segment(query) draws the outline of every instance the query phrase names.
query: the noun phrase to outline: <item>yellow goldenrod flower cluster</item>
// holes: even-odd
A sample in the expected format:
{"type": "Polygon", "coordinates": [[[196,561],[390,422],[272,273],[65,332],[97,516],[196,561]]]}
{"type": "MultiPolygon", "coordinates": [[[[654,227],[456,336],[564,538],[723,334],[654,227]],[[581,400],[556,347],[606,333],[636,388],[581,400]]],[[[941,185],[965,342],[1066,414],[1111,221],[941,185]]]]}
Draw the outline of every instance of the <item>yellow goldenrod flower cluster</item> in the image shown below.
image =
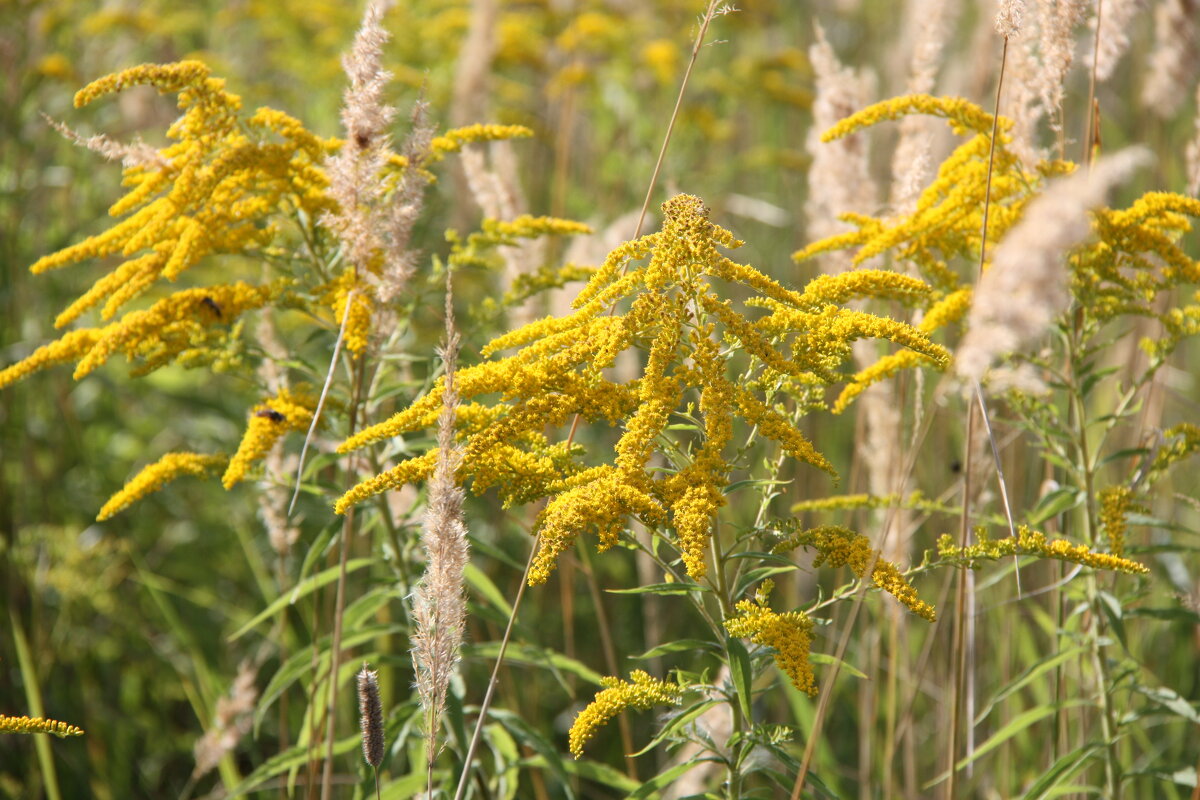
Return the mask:
{"type": "Polygon", "coordinates": [[[1126,486],[1112,486],[1099,492],[1099,515],[1102,526],[1108,539],[1110,552],[1116,556],[1122,556],[1124,552],[1125,537],[1128,524],[1127,515],[1132,511],[1144,511],[1145,507],[1135,501],[1133,490],[1126,486]]]}
{"type": "Polygon", "coordinates": [[[264,220],[283,203],[313,215],[328,208],[324,177],[318,168],[323,156],[323,144],[291,117],[268,108],[242,119],[240,98],[225,91],[223,81],[209,77],[209,69],[198,61],[136,67],[97,80],[76,94],[76,106],[83,106],[102,96],[136,84],[153,85],[165,93],[177,93],[183,114],[166,132],[175,143],[159,151],[161,166],[126,167],[124,182],[131,190],[109,210],[112,216],[126,218],[107,231],[39,260],[30,268],[36,273],[93,258],[120,256],[125,260],[58,316],[56,327],[63,327],[103,300],[102,318],[111,318],[121,306],[139,296],[163,277],[171,282],[210,253],[242,253],[265,246],[274,235],[274,228],[264,220]]]}
{"type": "MultiPolygon", "coordinates": [[[[1074,163],[1045,160],[1034,167],[1023,164],[1010,147],[1011,120],[999,117],[994,153],[991,140],[992,116],[966,100],[913,94],[876,103],[840,121],[823,135],[825,142],[849,135],[867,126],[917,113],[945,118],[957,135],[973,135],[943,161],[934,180],[922,191],[912,211],[892,216],[842,215],[857,229],[816,241],[793,255],[797,261],[835,250],[852,249],[854,266],[885,255],[914,269],[937,289],[924,300],[925,317],[918,327],[928,335],[961,320],[971,302],[970,290],[962,287],[953,261],[979,262],[984,206],[989,206],[987,242],[999,243],[1045,186],[1047,178],[1074,172],[1074,163]]],[[[1090,320],[1102,322],[1123,314],[1154,317],[1163,324],[1160,338],[1143,342],[1143,348],[1154,357],[1165,357],[1182,338],[1200,334],[1200,292],[1192,304],[1161,311],[1160,294],[1178,285],[1200,283],[1200,264],[1181,249],[1178,239],[1192,228],[1191,218],[1200,216],[1200,200],[1177,194],[1152,191],[1124,210],[1100,209],[1091,213],[1095,239],[1074,248],[1069,257],[1072,293],[1090,320]]],[[[920,361],[919,354],[905,350],[886,356],[858,373],[833,406],[839,413],[868,386],[920,361]]]]}
{"type": "Polygon", "coordinates": [[[83,735],[84,731],[79,727],[59,721],[43,718],[33,718],[26,716],[16,717],[0,714],[0,733],[32,734],[41,733],[52,734],[61,738],[83,735]]]}
{"type": "Polygon", "coordinates": [[[569,731],[569,749],[576,759],[582,757],[584,745],[610,720],[625,709],[647,710],[657,705],[679,705],[684,688],[675,683],[655,679],[642,670],[635,670],[630,675],[630,682],[613,677],[601,677],[602,690],[596,694],[594,700],[579,713],[569,731]]]}
{"type": "MultiPolygon", "coordinates": [[[[1158,295],[1184,283],[1200,284],[1200,265],[1179,246],[1179,239],[1192,229],[1191,218],[1200,217],[1200,200],[1174,193],[1153,192],[1143,195],[1125,210],[1101,209],[1094,214],[1093,226],[1098,240],[1077,250],[1071,260],[1073,293],[1096,319],[1102,321],[1124,314],[1158,317],[1164,316],[1155,308],[1158,295]]],[[[1164,341],[1157,348],[1169,350],[1177,340],[1168,327],[1164,341]]]]}
{"type": "Polygon", "coordinates": [[[1150,570],[1141,563],[1114,555],[1093,552],[1083,545],[1076,545],[1062,539],[1049,541],[1044,533],[1031,529],[1025,525],[1020,525],[1015,540],[1012,536],[994,540],[987,537],[985,529],[976,529],[977,542],[964,548],[957,545],[952,535],[946,534],[938,540],[938,555],[944,559],[963,559],[974,569],[982,559],[992,560],[1017,555],[1029,555],[1079,564],[1096,569],[1102,569],[1131,574],[1147,574],[1150,570]]]}
{"type": "Polygon", "coordinates": [[[446,154],[460,151],[464,145],[474,143],[532,137],[534,132],[525,126],[517,125],[482,124],[483,123],[448,130],[443,134],[432,139],[431,146],[430,162],[439,160],[446,154]]]}
{"type": "MultiPolygon", "coordinates": [[[[458,475],[478,493],[496,485],[506,505],[549,496],[538,520],[540,547],[529,580],[535,585],[548,579],[557,558],[585,530],[597,533],[602,551],[615,543],[631,514],[654,526],[670,525],[689,576],[702,578],[713,519],[722,505],[730,467],[723,456],[737,416],[780,445],[787,454],[833,474],[832,466],[800,432],[786,414],[728,375],[731,354],[744,351],[755,357],[756,385],[824,385],[844,379],[839,369],[855,339],[872,337],[890,340],[944,367],[950,355],[914,326],[838,306],[849,298],[872,296],[913,299],[930,292],[924,281],[868,269],[815,281],[803,292],[786,288],[753,267],[735,263],[717,249],[741,246],[731,233],[712,223],[700,199],[682,194],[663,204],[664,228],[614,249],[575,300],[575,313],[538,320],[492,341],[483,351],[485,357],[515,347],[515,354],[457,370],[458,393],[465,399],[498,394],[486,415],[466,404],[457,412],[465,453],[458,475]],[[570,425],[575,419],[623,425],[612,464],[581,465],[569,439],[553,444],[547,432],[570,425]],[[684,462],[665,473],[650,466],[673,415],[698,396],[703,439],[684,462]],[[628,384],[613,383],[604,374],[621,352],[640,347],[647,353],[641,376],[628,384]],[[753,303],[768,313],[754,320],[715,293],[712,280],[740,285],[757,296],[753,303]],[[473,413],[478,424],[466,422],[462,414],[473,413]]],[[[441,408],[442,381],[431,392],[397,414],[343,442],[340,453],[433,425],[441,408]]],[[[351,489],[337,504],[338,510],[427,472],[432,461],[421,455],[351,489]]],[[[486,227],[483,236],[524,235],[524,230],[574,232],[561,224],[525,218],[486,227]]],[[[459,251],[463,259],[472,250],[470,240],[459,251]]]]}
{"type": "Polygon", "coordinates": [[[1190,423],[1181,423],[1163,432],[1164,446],[1160,448],[1154,456],[1150,471],[1153,480],[1163,474],[1174,464],[1190,456],[1200,450],[1200,426],[1190,423]]]}
{"type": "Polygon", "coordinates": [[[284,388],[273,397],[256,406],[252,412],[244,435],[222,478],[222,483],[227,490],[243,479],[251,466],[265,456],[286,432],[307,430],[311,424],[316,402],[311,396],[284,388]]]}
{"type": "Polygon", "coordinates": [[[780,614],[771,610],[767,601],[774,584],[768,580],[759,588],[754,601],[746,600],[739,601],[736,606],[738,614],[724,621],[725,628],[732,635],[775,650],[774,660],[779,669],[787,676],[798,690],[814,695],[817,691],[814,674],[809,658],[812,636],[813,621],[801,611],[793,611],[780,614]]]}
{"type": "Polygon", "coordinates": [[[106,502],[98,514],[97,520],[102,521],[107,519],[148,495],[160,489],[166,484],[183,475],[203,476],[214,470],[225,466],[229,459],[223,455],[208,455],[184,452],[177,452],[164,455],[157,461],[145,467],[106,502]]]}
{"type": "Polygon", "coordinates": [[[790,509],[792,514],[800,514],[806,512],[865,509],[884,509],[893,507],[931,512],[955,512],[956,510],[939,502],[928,498],[920,491],[913,491],[905,497],[895,493],[885,495],[859,494],[839,495],[803,501],[793,504],[790,509]]]}
{"type": "Polygon", "coordinates": [[[827,564],[832,567],[848,566],[857,577],[862,578],[873,557],[875,562],[871,577],[876,586],[893,596],[914,613],[931,622],[936,619],[936,611],[931,605],[923,601],[895,564],[877,556],[879,552],[872,548],[867,537],[843,527],[830,525],[813,528],[797,533],[775,546],[771,552],[786,552],[801,546],[808,547],[818,551],[813,563],[814,568],[827,564]]]}

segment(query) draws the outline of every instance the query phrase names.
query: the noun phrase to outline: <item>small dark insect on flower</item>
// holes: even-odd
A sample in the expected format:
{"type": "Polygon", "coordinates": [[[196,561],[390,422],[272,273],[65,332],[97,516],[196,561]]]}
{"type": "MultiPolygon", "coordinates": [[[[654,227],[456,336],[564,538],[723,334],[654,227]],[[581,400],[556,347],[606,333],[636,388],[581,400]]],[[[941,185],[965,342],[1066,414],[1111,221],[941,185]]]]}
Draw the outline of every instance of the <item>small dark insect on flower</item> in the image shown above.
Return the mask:
{"type": "Polygon", "coordinates": [[[268,418],[273,422],[279,423],[286,421],[286,416],[283,414],[273,409],[265,408],[266,409],[261,409],[255,413],[255,417],[263,417],[268,418]]]}
{"type": "Polygon", "coordinates": [[[220,305],[215,302],[211,297],[206,296],[201,299],[201,303],[215,314],[218,319],[222,319],[222,311],[220,305]]]}
{"type": "Polygon", "coordinates": [[[354,135],[355,142],[359,150],[366,150],[370,142],[368,135],[364,133],[360,132],[354,135]]]}

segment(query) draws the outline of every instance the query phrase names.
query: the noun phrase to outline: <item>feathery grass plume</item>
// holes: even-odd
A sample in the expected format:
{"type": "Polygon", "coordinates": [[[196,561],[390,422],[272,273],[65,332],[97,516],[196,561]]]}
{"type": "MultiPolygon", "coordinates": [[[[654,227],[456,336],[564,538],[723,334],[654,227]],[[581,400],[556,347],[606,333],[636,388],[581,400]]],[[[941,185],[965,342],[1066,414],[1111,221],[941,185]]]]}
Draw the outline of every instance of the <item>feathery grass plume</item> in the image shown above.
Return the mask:
{"type": "MultiPolygon", "coordinates": [[[[1053,182],[1025,209],[1023,218],[996,247],[992,264],[979,282],[968,318],[968,330],[955,357],[955,373],[969,381],[980,381],[996,361],[1039,340],[1047,332],[1055,317],[1066,310],[1070,299],[1066,259],[1068,251],[1085,240],[1091,232],[1089,211],[1103,203],[1110,187],[1125,178],[1148,158],[1144,150],[1131,148],[1101,159],[1090,169],[1053,182]]],[[[1025,382],[1030,376],[1010,374],[1001,381],[1025,382]]]]}
{"type": "Polygon", "coordinates": [[[1143,0],[1104,0],[1098,4],[1100,10],[1099,27],[1097,32],[1097,19],[1093,16],[1090,21],[1091,28],[1096,34],[1093,41],[1095,72],[1095,78],[1098,83],[1105,81],[1114,73],[1117,65],[1130,46],[1129,32],[1144,4],[1143,0]]]}
{"type": "Polygon", "coordinates": [[[1149,56],[1149,67],[1144,81],[1141,99],[1142,106],[1163,119],[1172,119],[1188,98],[1181,88],[1192,85],[1200,71],[1200,3],[1196,0],[1163,0],[1155,6],[1155,44],[1149,56]]]}
{"type": "Polygon", "coordinates": [[[1038,2],[1037,15],[1039,69],[1034,83],[1040,99],[1041,110],[1049,120],[1053,130],[1062,131],[1062,109],[1066,77],[1074,60],[1075,40],[1075,30],[1082,23],[1091,4],[1089,0],[1053,0],[1053,2],[1038,2]]]}
{"type": "Polygon", "coordinates": [[[1019,35],[1022,26],[1025,10],[1024,0],[1000,0],[998,10],[994,20],[995,30],[1004,38],[1011,39],[1019,35]]]}
{"type": "Polygon", "coordinates": [[[422,531],[422,541],[427,561],[425,571],[413,593],[413,616],[415,627],[412,637],[412,654],[418,692],[427,721],[428,755],[431,765],[439,750],[435,745],[448,686],[459,660],[465,625],[466,603],[464,589],[464,570],[469,558],[469,548],[463,510],[464,495],[457,476],[463,457],[463,448],[455,442],[455,422],[460,402],[456,374],[460,335],[454,320],[451,270],[447,268],[445,313],[446,337],[441,353],[444,370],[441,408],[438,418],[438,444],[436,460],[428,485],[428,503],[422,531]]]}
{"type": "Polygon", "coordinates": [[[975,528],[976,543],[965,547],[959,546],[952,535],[944,534],[938,539],[937,550],[940,559],[964,561],[972,568],[977,568],[983,560],[996,560],[1024,555],[1079,564],[1090,568],[1139,575],[1149,573],[1149,568],[1138,562],[1111,554],[1093,552],[1083,545],[1077,545],[1063,539],[1049,540],[1045,533],[1030,528],[1023,524],[1018,526],[1016,539],[1011,536],[1000,539],[990,539],[985,528],[975,528]]]}
{"type": "Polygon", "coordinates": [[[43,118],[65,138],[77,145],[96,153],[111,161],[120,161],[125,168],[159,169],[166,169],[169,165],[156,148],[138,139],[129,144],[119,142],[104,134],[100,134],[87,137],[70,128],[64,123],[55,120],[44,114],[43,118]]]}
{"type": "MultiPolygon", "coordinates": [[[[838,215],[849,212],[865,212],[873,210],[877,202],[877,190],[870,176],[866,138],[862,135],[845,136],[833,147],[820,136],[822,132],[867,103],[875,84],[869,74],[856,72],[841,64],[819,23],[815,27],[817,42],[810,47],[809,56],[816,78],[816,91],[813,102],[813,124],[808,135],[806,146],[812,157],[809,173],[809,190],[805,208],[809,238],[821,239],[846,230],[847,225],[838,219],[838,215]]],[[[825,272],[837,272],[848,268],[847,259],[839,253],[822,258],[833,263],[824,267],[825,272]]]]}
{"type": "MultiPolygon", "coordinates": [[[[665,203],[663,229],[617,247],[575,300],[576,312],[561,318],[547,317],[491,341],[483,356],[514,347],[517,353],[455,372],[456,390],[466,399],[497,393],[499,401],[462,405],[459,416],[465,447],[459,478],[470,479],[476,494],[496,486],[506,506],[550,497],[538,520],[540,547],[528,580],[534,585],[546,582],[558,558],[583,532],[596,531],[602,552],[615,545],[630,515],[660,527],[670,523],[689,575],[698,580],[706,573],[705,556],[712,520],[724,502],[730,467],[722,456],[738,417],[793,456],[834,475],[833,467],[774,404],[776,386],[797,394],[806,408],[823,406],[821,387],[842,380],[840,365],[849,358],[853,340],[878,337],[924,354],[936,364],[945,364],[946,351],[911,325],[838,306],[852,297],[882,297],[912,301],[927,296],[929,285],[912,277],[864,269],[814,280],[803,292],[787,289],[751,266],[735,263],[716,249],[743,244],[709,220],[708,210],[697,197],[680,195],[665,203]],[[569,440],[552,444],[545,431],[568,424],[577,413],[581,420],[624,425],[612,463],[589,465],[579,462],[585,451],[569,440]],[[679,461],[670,474],[649,465],[656,452],[675,459],[667,426],[672,415],[698,394],[704,442],[679,461]],[[616,384],[604,373],[623,351],[638,346],[649,352],[640,379],[616,384]],[[713,280],[745,287],[768,313],[752,321],[716,293],[713,280]],[[748,380],[733,382],[728,376],[728,361],[739,349],[753,356],[748,380]],[[626,314],[610,312],[623,297],[632,301],[626,314]],[[719,330],[732,346],[720,348],[719,330]]],[[[338,447],[343,452],[433,424],[442,406],[445,381],[439,379],[431,392],[388,420],[365,429],[338,447]]],[[[429,477],[437,450],[405,460],[392,471],[360,483],[338,500],[337,511],[406,481],[429,477]]]]}
{"type": "MultiPolygon", "coordinates": [[[[934,90],[938,71],[942,64],[945,49],[954,20],[958,13],[958,4],[942,0],[909,0],[906,18],[917,21],[916,39],[910,59],[906,94],[928,94],[934,90]]],[[[895,209],[910,211],[918,196],[933,174],[932,142],[933,136],[928,120],[918,117],[905,117],[900,123],[900,135],[892,157],[892,184],[890,192],[890,204],[895,209]]]]}
{"type": "Polygon", "coordinates": [[[108,499],[97,515],[97,522],[106,520],[148,495],[160,489],[168,483],[183,475],[202,477],[214,470],[225,467],[229,461],[227,456],[218,454],[212,455],[184,452],[167,453],[155,462],[148,465],[126,483],[124,487],[108,499]]]}
{"type": "Polygon", "coordinates": [[[214,768],[225,755],[233,750],[242,737],[249,731],[253,721],[253,714],[258,693],[254,684],[257,668],[249,661],[243,661],[227,696],[219,697],[211,725],[194,746],[195,767],[192,774],[193,778],[199,778],[214,768]]]}
{"type": "Polygon", "coordinates": [[[383,714],[378,682],[377,672],[370,670],[366,662],[357,674],[356,683],[358,701],[363,755],[365,762],[376,770],[381,766],[384,754],[384,733],[383,714]]]}
{"type": "Polygon", "coordinates": [[[372,267],[385,248],[379,210],[386,188],[381,174],[391,155],[388,130],[396,114],[395,109],[384,102],[384,91],[392,75],[382,68],[383,48],[391,36],[382,26],[384,4],[379,0],[369,0],[351,50],[343,59],[343,66],[350,83],[345,91],[341,117],[347,136],[339,151],[326,160],[325,167],[329,180],[329,195],[339,206],[324,216],[321,221],[342,241],[348,263],[363,271],[372,267]]]}
{"type": "Polygon", "coordinates": [[[36,734],[40,733],[51,734],[62,738],[83,735],[84,730],[76,726],[63,722],[40,717],[34,718],[23,716],[17,717],[0,714],[0,734],[36,734]]]}
{"type": "Polygon", "coordinates": [[[603,688],[577,716],[569,731],[569,750],[577,760],[582,756],[584,746],[607,722],[626,709],[648,710],[656,705],[680,705],[684,688],[676,683],[655,679],[643,670],[633,670],[628,682],[615,677],[600,678],[603,688]]]}

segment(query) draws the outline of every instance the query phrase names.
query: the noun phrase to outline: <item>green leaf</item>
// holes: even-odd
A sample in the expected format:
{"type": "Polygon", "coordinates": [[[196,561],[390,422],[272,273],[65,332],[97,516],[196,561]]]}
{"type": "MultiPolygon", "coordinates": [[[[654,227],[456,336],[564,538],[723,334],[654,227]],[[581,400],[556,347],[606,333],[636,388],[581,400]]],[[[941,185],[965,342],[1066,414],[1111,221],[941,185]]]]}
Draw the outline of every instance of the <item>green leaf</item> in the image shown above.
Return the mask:
{"type": "MultiPolygon", "coordinates": [[[[599,686],[601,676],[581,662],[550,649],[519,643],[510,643],[505,651],[505,663],[519,663],[572,674],[589,683],[599,686]]],[[[496,642],[463,645],[462,650],[464,658],[476,658],[494,661],[499,654],[500,644],[496,642]]]]}
{"type": "Polygon", "coordinates": [[[1103,746],[1096,743],[1090,743],[1060,757],[1029,789],[1024,796],[1024,800],[1037,800],[1058,795],[1059,793],[1049,794],[1051,790],[1056,788],[1063,781],[1068,779],[1091,759],[1103,746]]]}
{"type": "MultiPolygon", "coordinates": [[[[596,782],[622,792],[628,793],[636,790],[642,783],[630,778],[622,772],[607,765],[586,759],[560,761],[565,773],[596,782]]],[[[536,756],[525,760],[524,764],[535,767],[546,767],[545,757],[536,756]]]]}
{"type": "Polygon", "coordinates": [[[1108,592],[1100,591],[1098,595],[1099,603],[1113,630],[1125,651],[1129,654],[1129,648],[1123,618],[1123,609],[1120,600],[1108,592]]]}
{"type": "Polygon", "coordinates": [[[693,639],[681,639],[654,647],[639,655],[630,657],[635,660],[647,660],[678,652],[711,650],[716,648],[713,643],[705,640],[693,639]]]}
{"type": "Polygon", "coordinates": [[[641,750],[631,755],[637,757],[650,751],[661,742],[675,735],[677,731],[698,717],[710,708],[723,702],[719,700],[707,700],[699,703],[673,717],[653,739],[641,750]]]}
{"type": "Polygon", "coordinates": [[[503,594],[490,578],[471,562],[464,567],[464,579],[477,593],[493,606],[506,618],[512,615],[512,607],[503,594]]]}
{"type": "Polygon", "coordinates": [[[751,711],[753,673],[749,653],[739,638],[729,636],[726,640],[726,648],[729,658],[733,691],[735,695],[744,718],[748,720],[753,719],[751,711]]]}
{"type": "Polygon", "coordinates": [[[844,661],[840,661],[833,655],[822,653],[810,653],[810,661],[815,664],[830,665],[840,665],[839,670],[859,679],[867,679],[867,675],[855,667],[844,661]]]}
{"type": "Polygon", "coordinates": [[[1176,692],[1166,687],[1155,687],[1135,686],[1134,689],[1149,699],[1169,710],[1176,715],[1196,724],[1200,724],[1200,714],[1194,706],[1176,692]]]}
{"type": "Polygon", "coordinates": [[[1039,705],[1018,715],[1001,728],[978,747],[972,755],[959,761],[955,768],[960,770],[969,764],[977,760],[1037,723],[1058,711],[1089,704],[1087,700],[1073,700],[1062,703],[1039,705]]]}
{"type": "Polygon", "coordinates": [[[798,567],[792,563],[785,567],[761,567],[751,570],[740,576],[734,591],[733,597],[739,598],[745,595],[751,586],[755,585],[772,576],[796,571],[798,567]]]}
{"type": "Polygon", "coordinates": [[[665,596],[685,595],[695,592],[702,592],[709,593],[713,590],[708,587],[693,583],[672,582],[653,584],[627,589],[607,589],[606,593],[617,594],[651,594],[665,596]]]}
{"type": "MultiPolygon", "coordinates": [[[[333,566],[298,584],[290,591],[279,597],[226,640],[233,642],[263,622],[273,617],[283,608],[293,604],[299,599],[338,579],[341,566],[333,566]]],[[[345,566],[348,574],[372,563],[374,559],[368,558],[350,559],[345,566]]]]}
{"type": "MultiPolygon", "coordinates": [[[[562,792],[569,798],[576,798],[572,782],[569,777],[573,765],[568,761],[563,760],[556,746],[535,729],[530,726],[516,714],[500,709],[489,710],[489,716],[503,726],[521,742],[536,752],[541,758],[541,762],[560,782],[562,792]]],[[[526,763],[537,765],[535,759],[529,759],[526,763]]]]}
{"type": "MultiPolygon", "coordinates": [[[[311,754],[308,743],[300,743],[269,759],[262,764],[233,789],[232,796],[243,795],[255,790],[272,778],[308,763],[311,754]]],[[[357,733],[334,742],[333,755],[343,755],[357,749],[361,744],[361,735],[357,733]]]]}
{"type": "Polygon", "coordinates": [[[983,710],[977,715],[975,725],[981,724],[999,704],[1046,672],[1057,667],[1067,661],[1072,660],[1087,650],[1088,646],[1078,646],[1058,653],[1029,667],[1017,676],[994,695],[983,710]]]}
{"type": "Polygon", "coordinates": [[[785,485],[790,484],[791,480],[748,479],[747,479],[733,482],[724,487],[723,493],[727,495],[747,486],[762,486],[785,485]]]}
{"type": "Polygon", "coordinates": [[[627,795],[627,800],[643,800],[657,796],[659,790],[670,786],[675,780],[703,762],[701,759],[691,759],[672,768],[643,783],[638,789],[627,795]]]}
{"type": "Polygon", "coordinates": [[[1046,494],[1029,514],[1028,519],[1030,525],[1035,527],[1040,525],[1047,520],[1059,514],[1079,506],[1085,499],[1085,493],[1072,487],[1062,487],[1046,494]]]}

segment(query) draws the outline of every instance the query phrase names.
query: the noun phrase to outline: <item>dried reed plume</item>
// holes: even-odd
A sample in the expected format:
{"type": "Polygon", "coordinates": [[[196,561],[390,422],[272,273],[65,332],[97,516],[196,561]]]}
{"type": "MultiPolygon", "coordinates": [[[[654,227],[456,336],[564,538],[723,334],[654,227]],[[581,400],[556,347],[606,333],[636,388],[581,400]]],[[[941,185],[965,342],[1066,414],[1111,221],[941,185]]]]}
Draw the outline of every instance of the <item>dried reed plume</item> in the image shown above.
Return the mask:
{"type": "MultiPolygon", "coordinates": [[[[1107,80],[1113,73],[1121,58],[1128,49],[1130,43],[1129,31],[1143,4],[1137,0],[1102,0],[1098,1],[1099,25],[1095,38],[1094,51],[1095,78],[1098,83],[1107,80]]],[[[1096,25],[1096,18],[1092,18],[1093,30],[1096,25]]]]}
{"type": "Polygon", "coordinates": [[[998,11],[994,20],[994,25],[997,32],[1006,39],[1012,39],[1019,35],[1022,25],[1025,9],[1025,3],[1021,0],[1001,0],[998,11]]]}
{"type": "Polygon", "coordinates": [[[192,774],[193,781],[214,768],[223,757],[234,749],[239,741],[250,729],[257,696],[257,691],[254,684],[257,668],[249,661],[243,661],[227,696],[218,699],[212,724],[194,746],[195,767],[192,774]]]}
{"type": "Polygon", "coordinates": [[[1042,110],[1055,131],[1060,131],[1062,126],[1061,116],[1066,78],[1074,59],[1075,41],[1075,31],[1085,18],[1089,0],[1046,0],[1039,3],[1037,18],[1040,69],[1035,82],[1042,110]]]}
{"type": "Polygon", "coordinates": [[[43,118],[63,136],[73,143],[94,152],[111,161],[120,161],[125,168],[138,167],[157,170],[166,169],[170,164],[161,156],[156,148],[137,139],[133,143],[127,144],[115,140],[103,134],[86,137],[43,113],[43,118]]]}
{"type": "Polygon", "coordinates": [[[349,80],[341,116],[347,139],[339,151],[325,162],[330,185],[329,194],[339,204],[339,211],[325,216],[322,222],[334,232],[342,243],[348,261],[363,272],[383,247],[383,229],[377,217],[385,189],[380,175],[390,155],[388,130],[395,117],[395,109],[385,104],[383,99],[384,89],[392,75],[382,68],[382,49],[390,37],[381,24],[383,3],[373,0],[366,8],[361,27],[357,33],[350,53],[343,58],[343,66],[349,80]]]}
{"type": "MultiPolygon", "coordinates": [[[[1046,190],[1026,208],[1023,218],[995,249],[993,263],[980,280],[968,319],[968,331],[956,356],[956,373],[971,382],[979,381],[998,359],[1026,348],[1047,332],[1055,317],[1066,310],[1070,301],[1065,260],[1068,250],[1086,239],[1091,229],[1088,211],[1104,202],[1109,187],[1122,180],[1149,156],[1143,149],[1130,148],[1100,160],[1089,170],[1051,182],[1046,190]]],[[[1011,386],[1033,387],[1030,376],[1018,373],[993,375],[992,388],[1011,386]]]]}
{"type": "MultiPolygon", "coordinates": [[[[877,201],[877,190],[869,175],[866,137],[861,133],[843,137],[832,143],[821,143],[820,138],[823,132],[868,103],[873,92],[873,79],[867,74],[857,72],[842,65],[828,41],[822,28],[816,25],[817,42],[810,48],[809,55],[815,74],[816,91],[813,103],[813,124],[808,134],[807,148],[812,157],[809,173],[809,192],[805,207],[809,239],[815,240],[849,230],[849,226],[836,218],[840,213],[872,211],[877,201]]],[[[822,269],[827,272],[840,272],[850,266],[850,253],[839,252],[822,255],[822,269]]]]}
{"type": "Polygon", "coordinates": [[[1143,106],[1164,119],[1172,119],[1187,97],[1179,88],[1192,85],[1200,66],[1200,0],[1163,0],[1155,9],[1155,43],[1149,58],[1149,67],[1142,95],[1143,106]]]}
{"type": "Polygon", "coordinates": [[[374,301],[385,310],[403,290],[414,269],[414,259],[408,248],[412,227],[422,207],[426,181],[417,169],[427,156],[432,135],[424,102],[419,101],[414,108],[409,138],[404,148],[408,163],[399,185],[392,189],[385,183],[383,171],[392,155],[389,130],[397,111],[384,102],[384,90],[392,76],[382,66],[384,46],[391,37],[382,25],[384,2],[372,0],[365,10],[362,23],[349,54],[342,61],[349,80],[341,116],[347,137],[340,150],[326,161],[331,196],[338,204],[339,212],[326,215],[321,221],[341,240],[347,260],[358,270],[359,277],[371,286],[374,301]]]}
{"type": "Polygon", "coordinates": [[[412,639],[412,653],[421,705],[427,716],[430,744],[427,751],[430,771],[438,749],[434,746],[449,682],[458,663],[465,624],[465,601],[463,575],[468,558],[467,534],[463,514],[463,493],[455,475],[462,459],[462,448],[455,443],[454,424],[459,398],[454,377],[460,337],[453,317],[451,275],[447,273],[446,340],[441,352],[445,373],[445,388],[438,430],[438,453],[436,467],[428,485],[428,508],[425,514],[422,538],[427,560],[425,572],[413,594],[414,633],[412,639]]]}
{"type": "MultiPolygon", "coordinates": [[[[895,213],[906,213],[912,210],[918,196],[933,175],[932,142],[935,130],[940,132],[941,127],[928,117],[909,115],[901,119],[899,139],[893,154],[890,203],[895,213]]],[[[941,66],[953,19],[957,14],[957,5],[943,0],[911,0],[906,17],[916,23],[916,39],[910,59],[906,91],[910,94],[934,94],[938,70],[941,66]]]]}

